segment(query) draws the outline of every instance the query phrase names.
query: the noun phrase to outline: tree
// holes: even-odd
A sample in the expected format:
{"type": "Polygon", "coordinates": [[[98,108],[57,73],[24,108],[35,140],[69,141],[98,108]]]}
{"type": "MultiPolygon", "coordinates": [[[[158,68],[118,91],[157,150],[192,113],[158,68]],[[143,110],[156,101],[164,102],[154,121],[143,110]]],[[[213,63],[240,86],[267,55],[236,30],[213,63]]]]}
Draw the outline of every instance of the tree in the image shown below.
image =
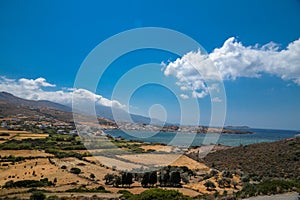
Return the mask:
{"type": "Polygon", "coordinates": [[[132,173],[128,172],[127,174],[126,172],[126,181],[125,181],[128,186],[129,184],[129,188],[133,182],[133,177],[132,173]]]}
{"type": "Polygon", "coordinates": [[[145,172],[143,175],[141,183],[142,187],[147,187],[150,181],[149,178],[150,180],[150,173],[149,172],[145,172]]]}
{"type": "Polygon", "coordinates": [[[172,172],[170,177],[170,181],[173,186],[179,186],[181,181],[181,177],[180,172],[176,171],[174,172],[172,172]]]}
{"type": "Polygon", "coordinates": [[[119,186],[121,183],[121,177],[117,175],[115,175],[114,178],[113,184],[115,187],[119,187],[119,186]]]}
{"type": "Polygon", "coordinates": [[[149,184],[153,187],[155,183],[156,185],[157,181],[157,173],[158,172],[154,171],[150,173],[149,178],[149,184]]]}
{"type": "Polygon", "coordinates": [[[208,181],[206,182],[205,182],[204,186],[207,187],[207,190],[211,190],[217,187],[215,185],[213,182],[209,181],[208,181]]]}
{"type": "Polygon", "coordinates": [[[130,185],[134,182],[132,181],[133,177],[132,173],[128,172],[123,172],[122,175],[121,181],[122,187],[125,185],[129,186],[130,188],[130,185]]]}
{"type": "Polygon", "coordinates": [[[92,173],[91,172],[90,177],[93,181],[95,179],[95,175],[92,173]]]}
{"type": "Polygon", "coordinates": [[[121,182],[123,188],[126,183],[126,173],[124,173],[126,172],[122,173],[121,178],[121,182]]]}
{"type": "Polygon", "coordinates": [[[160,186],[165,186],[169,185],[170,181],[170,178],[169,171],[161,171],[159,180],[160,184],[160,186]]]}
{"type": "Polygon", "coordinates": [[[104,176],[105,184],[108,185],[114,184],[113,183],[115,176],[114,174],[108,174],[110,173],[107,174],[104,176]]]}
{"type": "Polygon", "coordinates": [[[34,191],[30,197],[30,200],[42,200],[46,199],[46,195],[41,191],[34,191]]]}

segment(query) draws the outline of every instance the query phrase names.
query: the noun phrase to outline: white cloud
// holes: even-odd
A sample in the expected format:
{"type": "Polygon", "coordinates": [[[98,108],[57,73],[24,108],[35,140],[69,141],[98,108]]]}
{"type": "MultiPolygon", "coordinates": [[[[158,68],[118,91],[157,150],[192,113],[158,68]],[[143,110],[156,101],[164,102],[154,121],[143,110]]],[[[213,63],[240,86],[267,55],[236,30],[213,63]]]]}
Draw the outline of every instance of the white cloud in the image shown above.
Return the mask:
{"type": "Polygon", "coordinates": [[[55,102],[66,105],[71,105],[73,96],[83,101],[93,101],[96,105],[100,105],[110,107],[122,108],[126,107],[119,102],[115,100],[110,100],[105,98],[100,95],[96,94],[84,89],[69,88],[65,88],[58,90],[54,90],[48,91],[44,89],[48,87],[54,88],[56,85],[47,82],[45,78],[30,79],[22,78],[18,80],[10,79],[0,75],[0,91],[4,91],[12,94],[19,97],[31,100],[47,100],[55,102]]]}
{"type": "Polygon", "coordinates": [[[188,95],[184,94],[180,94],[180,97],[183,99],[188,99],[190,97],[188,95]]]}
{"type": "Polygon", "coordinates": [[[292,81],[300,86],[300,38],[287,46],[286,49],[280,50],[278,44],[271,42],[262,46],[257,45],[253,46],[245,46],[232,37],[225,41],[222,47],[214,49],[213,52],[208,55],[203,55],[200,51],[194,52],[189,52],[182,57],[174,61],[164,65],[164,73],[166,76],[171,75],[175,76],[178,80],[177,84],[181,90],[187,91],[187,90],[191,91],[193,97],[202,98],[208,95],[211,88],[208,88],[205,83],[215,80],[234,80],[239,77],[260,78],[264,73],[277,76],[284,80],[292,81]]]}

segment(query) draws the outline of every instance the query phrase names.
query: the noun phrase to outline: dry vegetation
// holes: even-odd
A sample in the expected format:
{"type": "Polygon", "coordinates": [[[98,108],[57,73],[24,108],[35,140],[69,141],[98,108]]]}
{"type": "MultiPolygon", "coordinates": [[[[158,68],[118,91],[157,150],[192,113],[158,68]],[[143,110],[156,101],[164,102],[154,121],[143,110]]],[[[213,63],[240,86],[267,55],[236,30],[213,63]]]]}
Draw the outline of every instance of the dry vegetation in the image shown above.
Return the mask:
{"type": "Polygon", "coordinates": [[[242,146],[221,151],[214,152],[207,155],[204,160],[208,166],[216,168],[220,170],[240,170],[252,176],[265,177],[291,178],[300,180],[300,137],[291,139],[269,143],[264,143],[242,146]]]}

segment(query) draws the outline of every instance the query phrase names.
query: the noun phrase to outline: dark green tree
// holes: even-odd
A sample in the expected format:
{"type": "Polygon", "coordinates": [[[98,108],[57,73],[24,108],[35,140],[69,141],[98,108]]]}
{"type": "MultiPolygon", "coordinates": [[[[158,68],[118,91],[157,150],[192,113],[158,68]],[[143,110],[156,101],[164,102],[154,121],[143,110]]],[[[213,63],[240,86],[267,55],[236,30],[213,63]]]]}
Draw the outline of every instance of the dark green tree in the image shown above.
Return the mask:
{"type": "Polygon", "coordinates": [[[160,186],[166,186],[170,184],[170,177],[169,172],[168,170],[164,171],[166,170],[162,170],[160,174],[159,183],[160,181],[160,186]]]}
{"type": "Polygon", "coordinates": [[[133,182],[133,177],[132,173],[128,172],[127,174],[126,172],[126,179],[125,184],[129,186],[130,187],[133,182]]]}
{"type": "Polygon", "coordinates": [[[141,183],[142,187],[148,187],[148,185],[150,181],[149,178],[150,180],[150,173],[149,172],[145,172],[143,175],[141,183]]]}
{"type": "Polygon", "coordinates": [[[170,177],[170,181],[171,185],[176,187],[179,186],[181,181],[181,177],[180,172],[176,171],[174,172],[172,172],[170,177]]]}
{"type": "Polygon", "coordinates": [[[213,182],[209,181],[208,181],[206,182],[205,182],[204,186],[208,189],[206,190],[211,190],[217,187],[215,185],[213,182]]]}
{"type": "Polygon", "coordinates": [[[114,174],[108,174],[110,173],[107,174],[104,176],[105,184],[108,185],[114,184],[113,183],[115,176],[114,174]]]}
{"type": "Polygon", "coordinates": [[[157,182],[157,172],[156,171],[152,171],[149,176],[149,183],[153,188],[154,184],[158,183],[157,182]]]}
{"type": "Polygon", "coordinates": [[[117,175],[115,175],[113,180],[113,184],[115,187],[119,187],[119,184],[120,186],[122,182],[121,181],[121,177],[117,175]]]}

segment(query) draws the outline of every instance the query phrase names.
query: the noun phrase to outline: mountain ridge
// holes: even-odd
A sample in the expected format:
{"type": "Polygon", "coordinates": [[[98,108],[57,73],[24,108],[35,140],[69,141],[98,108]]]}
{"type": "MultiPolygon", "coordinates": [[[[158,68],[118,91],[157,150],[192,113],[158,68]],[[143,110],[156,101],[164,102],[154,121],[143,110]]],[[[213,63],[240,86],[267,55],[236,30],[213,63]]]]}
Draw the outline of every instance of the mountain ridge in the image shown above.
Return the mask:
{"type": "MultiPolygon", "coordinates": [[[[10,93],[2,91],[0,94],[0,114],[16,114],[24,112],[28,112],[34,114],[36,114],[33,109],[47,108],[50,109],[57,110],[65,112],[72,114],[72,108],[71,106],[58,103],[46,100],[30,100],[18,97],[10,93]],[[8,111],[11,110],[11,112],[8,111]]],[[[98,117],[102,117],[106,118],[110,120],[114,120],[114,115],[112,111],[112,108],[104,106],[96,106],[96,112],[98,117]]],[[[150,124],[152,120],[148,117],[134,114],[129,114],[134,123],[141,123],[150,124]]],[[[118,109],[116,112],[117,118],[121,121],[128,118],[128,114],[125,110],[118,109]]],[[[154,123],[162,123],[158,120],[154,119],[154,123]]],[[[129,122],[128,120],[124,120],[124,122],[129,122]]],[[[87,114],[89,113],[84,113],[87,114]]]]}

